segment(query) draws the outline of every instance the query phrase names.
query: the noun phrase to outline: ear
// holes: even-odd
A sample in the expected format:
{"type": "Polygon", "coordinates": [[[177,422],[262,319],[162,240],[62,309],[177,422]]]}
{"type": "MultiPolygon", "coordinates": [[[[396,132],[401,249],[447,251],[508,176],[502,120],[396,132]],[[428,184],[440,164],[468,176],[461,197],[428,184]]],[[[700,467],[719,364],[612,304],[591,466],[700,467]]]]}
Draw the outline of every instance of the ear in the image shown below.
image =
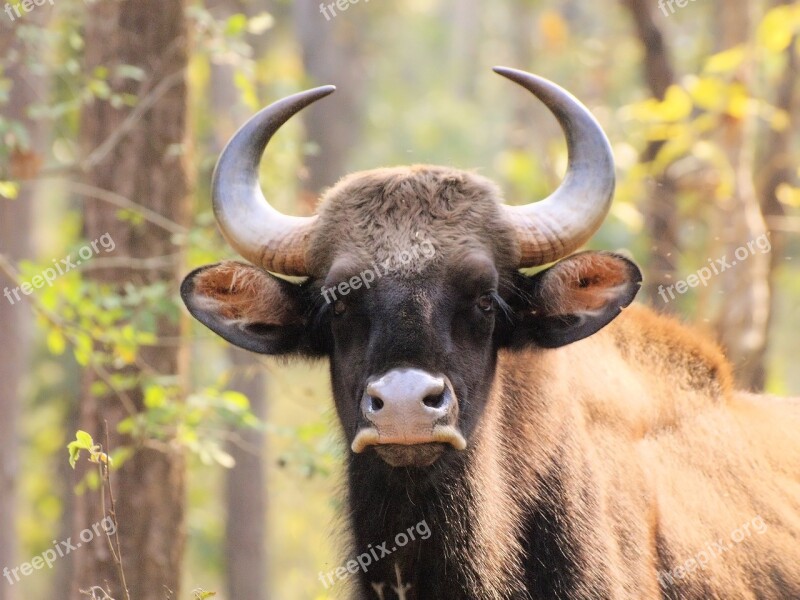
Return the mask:
{"type": "Polygon", "coordinates": [[[521,286],[528,293],[518,296],[514,303],[519,320],[512,335],[515,345],[533,344],[546,348],[557,348],[580,340],[592,335],[604,327],[620,314],[633,300],[641,287],[642,275],[636,264],[622,256],[606,252],[583,252],[563,260],[552,267],[526,279],[527,285],[521,286]]]}
{"type": "Polygon", "coordinates": [[[230,261],[196,269],[186,277],[181,286],[181,296],[190,313],[198,320],[230,343],[250,351],[263,354],[285,354],[302,349],[307,338],[307,323],[303,287],[280,279],[259,268],[246,264],[230,261]]]}

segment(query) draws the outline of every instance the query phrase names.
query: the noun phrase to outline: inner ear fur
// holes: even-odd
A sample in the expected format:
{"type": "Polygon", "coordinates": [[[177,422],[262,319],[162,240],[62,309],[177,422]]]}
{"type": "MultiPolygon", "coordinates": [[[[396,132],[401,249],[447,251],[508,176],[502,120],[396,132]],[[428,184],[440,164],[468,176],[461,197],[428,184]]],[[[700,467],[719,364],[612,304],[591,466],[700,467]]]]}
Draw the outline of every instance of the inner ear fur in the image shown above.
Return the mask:
{"type": "Polygon", "coordinates": [[[241,262],[228,261],[195,270],[186,277],[181,287],[181,296],[191,314],[210,329],[231,343],[253,352],[275,355],[280,354],[299,353],[310,356],[320,354],[311,347],[304,300],[305,294],[302,287],[276,277],[262,269],[241,262]]]}
{"type": "Polygon", "coordinates": [[[228,261],[196,270],[185,279],[192,282],[192,293],[196,306],[202,309],[215,311],[220,318],[227,320],[277,326],[294,325],[302,325],[304,312],[300,296],[291,292],[294,285],[278,278],[259,268],[244,263],[233,261],[228,261]]]}
{"type": "Polygon", "coordinates": [[[526,279],[520,288],[525,291],[516,297],[513,305],[518,319],[510,338],[512,346],[534,345],[546,348],[556,348],[578,341],[596,333],[618,316],[621,311],[633,301],[641,286],[642,278],[640,270],[634,263],[623,256],[608,252],[595,252],[587,251],[567,258],[549,268],[526,279]]]}
{"type": "Polygon", "coordinates": [[[620,304],[620,309],[630,304],[638,291],[642,280],[641,272],[632,261],[616,253],[587,251],[572,256],[535,276],[536,280],[536,300],[533,307],[539,313],[550,316],[569,315],[585,312],[594,312],[603,310],[611,303],[620,304]]]}

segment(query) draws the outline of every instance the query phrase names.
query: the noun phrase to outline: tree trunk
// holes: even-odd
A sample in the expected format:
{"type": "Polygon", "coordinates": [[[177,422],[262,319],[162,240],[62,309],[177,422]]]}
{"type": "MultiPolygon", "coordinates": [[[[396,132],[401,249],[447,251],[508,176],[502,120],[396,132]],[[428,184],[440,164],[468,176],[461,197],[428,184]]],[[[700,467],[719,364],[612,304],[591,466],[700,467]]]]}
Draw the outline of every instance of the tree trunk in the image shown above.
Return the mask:
{"type": "MultiPolygon", "coordinates": [[[[237,464],[227,472],[225,491],[226,513],[226,586],[229,599],[265,600],[268,596],[266,576],[268,559],[266,546],[267,486],[264,463],[265,439],[262,431],[249,430],[231,432],[235,436],[228,446],[228,451],[235,460],[237,464]]],[[[249,398],[252,412],[262,421],[267,417],[266,380],[262,366],[246,351],[233,347],[227,352],[235,370],[229,388],[240,392],[249,398]]]]}
{"type": "Polygon", "coordinates": [[[479,44],[475,43],[476,39],[481,39],[481,6],[478,0],[453,0],[442,8],[447,11],[442,18],[452,21],[450,49],[448,60],[450,66],[447,70],[453,81],[453,89],[461,100],[471,100],[475,97],[476,89],[475,65],[479,63],[479,44]]]}
{"type": "MultiPolygon", "coordinates": [[[[645,229],[651,246],[644,286],[644,292],[650,303],[662,310],[675,310],[658,295],[659,288],[674,284],[679,252],[677,192],[676,183],[666,169],[649,181],[648,192],[644,202],[645,229]]],[[[643,76],[652,96],[660,100],[664,99],[667,89],[676,82],[670,55],[664,36],[653,17],[654,4],[645,0],[623,0],[624,6],[630,11],[639,38],[645,52],[643,76]]],[[[655,160],[664,142],[651,142],[641,155],[641,161],[646,164],[655,160]]]]}
{"type": "MultiPolygon", "coordinates": [[[[795,170],[796,160],[792,152],[792,134],[796,131],[797,119],[797,82],[800,75],[800,63],[796,50],[798,39],[796,35],[785,52],[787,62],[783,75],[778,83],[777,90],[773,104],[779,109],[785,111],[789,118],[789,124],[781,131],[771,128],[766,132],[756,171],[759,175],[758,195],[769,232],[772,249],[770,254],[769,281],[771,307],[768,316],[767,332],[770,331],[776,308],[777,298],[775,276],[779,267],[783,261],[786,243],[784,231],[778,225],[781,218],[785,216],[785,210],[778,198],[778,191],[781,185],[795,181],[795,170]]],[[[751,385],[754,389],[761,390],[765,388],[767,377],[767,356],[769,341],[768,336],[766,342],[757,352],[751,385]]],[[[771,5],[794,4],[794,0],[779,0],[771,5]]]]}
{"type": "Polygon", "coordinates": [[[328,21],[320,13],[320,4],[314,0],[298,0],[294,4],[294,20],[297,37],[301,46],[304,67],[314,85],[334,84],[338,87],[337,92],[323,101],[304,110],[301,115],[306,128],[307,138],[318,146],[318,151],[306,158],[307,178],[302,181],[302,203],[306,212],[311,212],[315,209],[318,192],[335,183],[344,173],[347,157],[360,134],[363,105],[361,98],[364,68],[359,64],[359,42],[358,11],[353,10],[345,15],[339,14],[328,21]]]}
{"type": "MultiPolygon", "coordinates": [[[[226,582],[227,598],[234,599],[267,600],[267,590],[267,490],[265,458],[265,438],[263,432],[254,430],[232,430],[227,452],[235,459],[235,466],[227,470],[225,476],[225,509],[226,519],[225,536],[226,582]]],[[[214,132],[214,151],[218,154],[236,130],[251,114],[241,103],[234,82],[234,68],[228,64],[212,64],[210,98],[215,119],[214,132]]],[[[227,388],[244,394],[249,400],[252,412],[262,421],[266,419],[267,413],[266,387],[267,379],[264,369],[253,354],[229,345],[226,352],[234,373],[227,388]]],[[[232,0],[219,0],[213,3],[214,15],[228,17],[242,8],[254,12],[254,7],[240,7],[232,0]]],[[[266,38],[260,38],[259,44],[262,48],[266,38]]]]}
{"type": "MultiPolygon", "coordinates": [[[[724,246],[723,250],[732,267],[720,273],[720,283],[723,301],[716,326],[719,337],[735,367],[738,384],[747,389],[757,389],[763,368],[761,360],[767,341],[767,331],[770,309],[769,271],[770,261],[768,256],[758,251],[742,252],[743,248],[767,233],[753,181],[755,136],[753,119],[747,117],[740,119],[728,116],[721,129],[719,138],[735,177],[733,196],[719,206],[720,230],[724,246]]],[[[720,33],[720,51],[748,41],[751,27],[750,6],[742,6],[737,0],[719,0],[718,9],[720,33]]],[[[746,64],[738,74],[739,80],[748,86],[751,66],[746,64]]]]}
{"type": "MultiPolygon", "coordinates": [[[[0,568],[16,566],[20,561],[17,552],[16,511],[19,462],[19,414],[22,401],[20,388],[27,372],[30,343],[30,308],[27,302],[3,296],[0,300],[0,329],[3,333],[3,342],[0,346],[0,437],[3,442],[3,450],[0,454],[0,568]]],[[[40,124],[28,118],[27,111],[32,104],[39,102],[43,94],[43,86],[40,79],[25,72],[25,66],[17,62],[5,75],[11,83],[10,97],[5,112],[7,118],[24,126],[30,137],[30,149],[12,149],[12,163],[19,161],[35,165],[43,151],[44,136],[40,124]]],[[[34,199],[35,188],[31,185],[25,185],[15,200],[0,198],[0,254],[12,263],[31,258],[31,205],[34,199]]],[[[24,56],[29,51],[24,44],[11,30],[14,25],[2,23],[0,30],[12,46],[24,56]]],[[[0,600],[11,600],[17,597],[15,590],[5,579],[0,579],[0,600]]],[[[0,270],[0,287],[13,289],[18,285],[0,270]]],[[[11,172],[11,177],[31,175],[11,172]]]]}
{"type": "MultiPolygon", "coordinates": [[[[132,108],[115,108],[109,101],[97,99],[82,111],[81,142],[86,156],[110,139],[105,155],[97,155],[86,176],[87,184],[124,196],[174,223],[178,231],[189,226],[190,178],[183,149],[187,139],[187,87],[188,41],[183,0],[102,0],[91,5],[86,23],[85,73],[107,67],[113,93],[134,93],[143,109],[131,120],[132,108]],[[118,77],[117,66],[136,65],[146,74],[143,83],[118,77]]],[[[149,445],[135,448],[135,453],[112,477],[121,544],[121,558],[132,600],[161,600],[180,597],[181,564],[184,548],[185,462],[181,452],[166,442],[156,448],[149,445]]],[[[115,243],[115,257],[139,258],[176,256],[170,231],[149,221],[138,225],[118,219],[116,208],[93,199],[86,199],[85,234],[90,241],[108,232],[115,243]]],[[[86,372],[79,417],[83,428],[102,442],[105,422],[108,426],[111,450],[132,441],[116,433],[118,422],[129,415],[119,395],[98,396],[90,393],[90,384],[97,380],[96,373],[86,372]]],[[[125,370],[128,375],[152,374],[177,375],[181,385],[186,363],[177,343],[183,324],[160,316],[156,328],[161,339],[171,340],[140,350],[136,365],[125,370]]],[[[104,540],[95,540],[78,550],[71,598],[79,599],[79,589],[106,585],[116,600],[125,598],[113,559],[104,540]]],[[[164,281],[174,293],[183,270],[182,260],[171,260],[168,265],[144,270],[128,267],[87,271],[93,280],[110,285],[120,294],[125,294],[123,285],[146,286],[164,281]]],[[[76,504],[73,535],[99,521],[103,515],[97,492],[87,491],[76,504]]],[[[144,410],[142,389],[128,390],[126,403],[139,413],[144,410]]]]}

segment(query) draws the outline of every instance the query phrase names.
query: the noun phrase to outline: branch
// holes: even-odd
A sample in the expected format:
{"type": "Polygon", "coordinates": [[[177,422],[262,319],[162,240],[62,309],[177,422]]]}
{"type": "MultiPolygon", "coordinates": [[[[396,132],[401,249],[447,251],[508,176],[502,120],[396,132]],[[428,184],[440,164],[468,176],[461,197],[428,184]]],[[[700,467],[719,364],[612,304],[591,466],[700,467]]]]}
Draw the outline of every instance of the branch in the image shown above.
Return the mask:
{"type": "MultiPolygon", "coordinates": [[[[76,332],[90,337],[95,342],[106,343],[91,332],[64,320],[57,314],[47,308],[33,295],[25,295],[31,303],[32,309],[53,326],[62,331],[65,337],[73,344],[77,344],[77,336],[72,332],[76,332]]],[[[114,392],[129,415],[132,416],[138,413],[135,403],[125,391],[118,388],[113,382],[110,374],[99,364],[93,360],[89,362],[96,375],[114,392]]],[[[4,273],[13,283],[21,284],[18,272],[6,256],[0,253],[0,272],[4,273]]]]}
{"type": "Polygon", "coordinates": [[[66,180],[64,184],[74,192],[89,197],[108,203],[123,209],[131,210],[142,216],[146,220],[174,234],[184,235],[188,233],[187,229],[162,215],[115,192],[80,182],[66,180]]]}
{"type": "Polygon", "coordinates": [[[178,253],[168,255],[151,257],[142,259],[130,257],[94,257],[92,261],[85,263],[82,269],[84,271],[119,267],[135,270],[152,270],[164,267],[171,267],[175,265],[175,261],[180,259],[182,255],[178,253]]]}
{"type": "Polygon", "coordinates": [[[86,172],[101,162],[108,155],[124,136],[128,134],[147,112],[162,96],[183,79],[185,73],[182,69],[163,78],[147,95],[142,98],[114,132],[85,158],[79,164],[80,171],[86,172]]]}
{"type": "Polygon", "coordinates": [[[106,447],[105,445],[106,458],[106,462],[100,466],[103,485],[101,485],[101,500],[104,512],[106,512],[105,505],[105,488],[107,485],[110,502],[110,510],[108,513],[111,517],[115,527],[113,536],[116,543],[116,551],[110,534],[106,530],[106,535],[114,562],[116,566],[125,600],[131,600],[127,585],[122,562],[121,544],[119,537],[119,525],[116,514],[116,506],[110,479],[110,446],[108,430],[108,422],[104,420],[106,447]]]}

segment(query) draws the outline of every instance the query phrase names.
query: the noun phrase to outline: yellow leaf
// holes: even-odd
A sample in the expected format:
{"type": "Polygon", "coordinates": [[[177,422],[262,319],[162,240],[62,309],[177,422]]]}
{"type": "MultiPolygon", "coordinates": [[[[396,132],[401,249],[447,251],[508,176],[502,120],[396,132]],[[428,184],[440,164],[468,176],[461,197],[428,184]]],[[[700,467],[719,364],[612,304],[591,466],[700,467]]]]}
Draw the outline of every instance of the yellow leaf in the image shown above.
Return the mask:
{"type": "Polygon", "coordinates": [[[667,91],[664,100],[658,104],[657,111],[662,120],[669,121],[678,121],[684,119],[690,115],[693,105],[691,98],[684,89],[676,85],[672,85],[667,91]]]}
{"type": "Polygon", "coordinates": [[[234,75],[234,83],[235,85],[242,95],[243,102],[250,108],[256,108],[259,106],[259,102],[256,90],[253,84],[244,73],[237,71],[234,75]]]}
{"type": "Polygon", "coordinates": [[[15,182],[9,181],[0,181],[0,196],[13,200],[18,197],[19,189],[19,184],[15,182]]]}
{"type": "Polygon", "coordinates": [[[63,354],[66,345],[64,337],[58,329],[52,329],[48,332],[47,339],[47,345],[50,352],[54,355],[58,356],[63,354]]]}
{"type": "Polygon", "coordinates": [[[544,10],[540,16],[538,22],[538,27],[546,47],[550,49],[556,49],[564,46],[569,36],[569,31],[567,23],[560,13],[554,10],[544,10]]]}
{"type": "Polygon", "coordinates": [[[783,110],[775,110],[772,114],[770,118],[770,125],[773,130],[781,132],[786,130],[791,124],[790,118],[787,112],[783,110]]]}
{"type": "Polygon", "coordinates": [[[795,208],[800,208],[800,189],[791,186],[787,184],[781,184],[776,191],[776,196],[781,203],[787,206],[795,208]]]}
{"type": "Polygon", "coordinates": [[[740,45],[711,56],[706,62],[705,67],[705,71],[709,73],[730,73],[734,71],[741,65],[745,58],[745,50],[744,46],[740,45]]]}
{"type": "Polygon", "coordinates": [[[691,96],[697,106],[706,110],[715,111],[721,110],[725,106],[727,93],[727,85],[722,81],[718,79],[709,77],[703,77],[694,81],[690,87],[691,96]]]}
{"type": "Polygon", "coordinates": [[[731,116],[738,119],[742,119],[747,116],[751,105],[751,103],[746,91],[743,86],[737,86],[732,89],[732,94],[726,112],[731,116]]]}
{"type": "Polygon", "coordinates": [[[790,6],[779,6],[769,11],[759,25],[757,32],[757,41],[767,50],[774,53],[783,52],[789,45],[798,26],[797,10],[790,6]]]}
{"type": "Polygon", "coordinates": [[[611,214],[624,224],[628,230],[639,233],[641,231],[644,223],[642,214],[632,203],[626,202],[616,202],[612,204],[611,214]]]}

